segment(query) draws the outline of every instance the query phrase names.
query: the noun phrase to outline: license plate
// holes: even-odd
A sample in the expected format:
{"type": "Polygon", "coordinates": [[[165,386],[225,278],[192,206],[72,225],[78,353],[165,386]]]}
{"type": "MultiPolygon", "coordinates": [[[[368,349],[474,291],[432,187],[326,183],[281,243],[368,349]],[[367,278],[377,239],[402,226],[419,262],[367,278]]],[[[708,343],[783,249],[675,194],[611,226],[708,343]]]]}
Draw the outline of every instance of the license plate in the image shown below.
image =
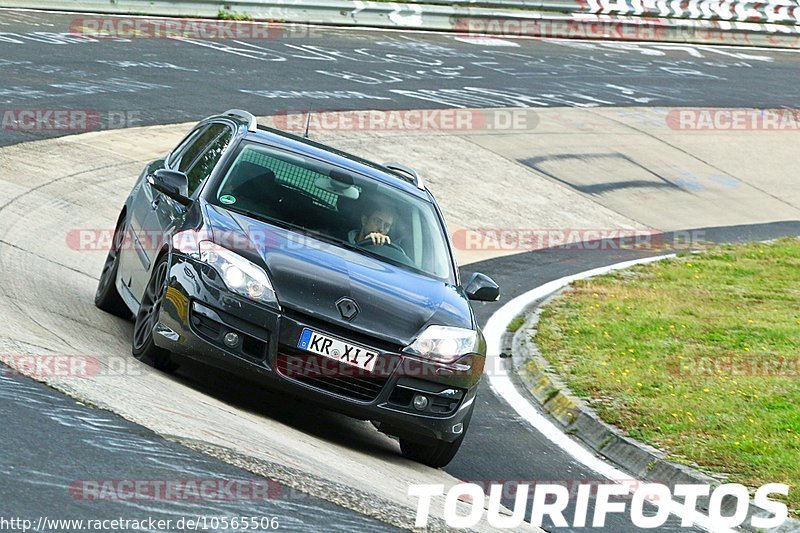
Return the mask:
{"type": "Polygon", "coordinates": [[[304,327],[298,343],[298,348],[356,367],[371,372],[376,364],[378,353],[361,346],[353,344],[320,333],[304,327]]]}

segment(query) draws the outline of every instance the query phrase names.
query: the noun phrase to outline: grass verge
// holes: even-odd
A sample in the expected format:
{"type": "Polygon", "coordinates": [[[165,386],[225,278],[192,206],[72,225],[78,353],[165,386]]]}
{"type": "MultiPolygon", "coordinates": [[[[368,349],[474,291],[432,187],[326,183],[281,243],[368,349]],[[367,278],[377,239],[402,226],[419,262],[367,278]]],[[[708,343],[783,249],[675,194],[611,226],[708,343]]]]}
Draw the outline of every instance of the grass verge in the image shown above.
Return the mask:
{"type": "Polygon", "coordinates": [[[800,311],[800,239],[783,239],[769,244],[758,243],[717,247],[703,254],[691,254],[577,282],[542,312],[536,340],[544,355],[576,394],[586,399],[603,419],[625,430],[631,436],[667,451],[672,459],[727,477],[727,481],[755,487],[772,481],[790,485],[788,501],[791,515],[800,516],[800,311]]]}

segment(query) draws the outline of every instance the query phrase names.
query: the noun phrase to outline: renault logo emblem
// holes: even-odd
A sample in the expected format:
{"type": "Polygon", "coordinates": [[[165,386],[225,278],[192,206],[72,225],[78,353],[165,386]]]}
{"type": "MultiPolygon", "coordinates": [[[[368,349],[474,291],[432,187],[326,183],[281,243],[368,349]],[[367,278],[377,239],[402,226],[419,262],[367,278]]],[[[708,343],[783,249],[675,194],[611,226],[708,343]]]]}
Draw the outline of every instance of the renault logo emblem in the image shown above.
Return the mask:
{"type": "Polygon", "coordinates": [[[360,311],[358,306],[355,301],[347,297],[343,297],[335,303],[341,315],[344,319],[349,320],[353,319],[360,311]]]}

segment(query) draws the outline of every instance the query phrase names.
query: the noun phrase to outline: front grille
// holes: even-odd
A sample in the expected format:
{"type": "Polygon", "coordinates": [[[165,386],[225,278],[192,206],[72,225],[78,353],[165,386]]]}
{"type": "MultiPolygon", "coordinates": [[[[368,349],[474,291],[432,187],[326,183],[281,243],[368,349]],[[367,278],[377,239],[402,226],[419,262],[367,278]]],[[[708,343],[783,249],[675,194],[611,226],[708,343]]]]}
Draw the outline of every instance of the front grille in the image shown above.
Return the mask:
{"type": "MultiPolygon", "coordinates": [[[[388,381],[389,376],[388,372],[377,374],[365,372],[349,365],[341,364],[336,361],[283,345],[280,345],[275,367],[281,375],[287,378],[324,391],[346,397],[357,401],[368,402],[374,401],[379,395],[388,381]]],[[[379,357],[390,357],[385,354],[379,357]]]]}

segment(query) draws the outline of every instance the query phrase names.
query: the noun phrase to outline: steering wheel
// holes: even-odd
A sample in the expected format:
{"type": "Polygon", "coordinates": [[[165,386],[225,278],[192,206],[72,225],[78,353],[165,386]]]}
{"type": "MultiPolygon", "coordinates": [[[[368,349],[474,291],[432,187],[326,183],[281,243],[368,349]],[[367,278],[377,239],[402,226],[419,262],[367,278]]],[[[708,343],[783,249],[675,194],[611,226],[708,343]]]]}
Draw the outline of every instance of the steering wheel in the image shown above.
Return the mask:
{"type": "Polygon", "coordinates": [[[392,243],[376,244],[369,238],[358,242],[357,245],[364,247],[372,247],[376,248],[373,252],[395,261],[408,265],[413,265],[413,261],[399,245],[392,243]]]}
{"type": "Polygon", "coordinates": [[[382,243],[384,244],[375,243],[372,239],[368,238],[356,243],[356,244],[360,246],[381,246],[391,248],[400,252],[406,255],[404,250],[399,246],[393,243],[382,243]]]}

